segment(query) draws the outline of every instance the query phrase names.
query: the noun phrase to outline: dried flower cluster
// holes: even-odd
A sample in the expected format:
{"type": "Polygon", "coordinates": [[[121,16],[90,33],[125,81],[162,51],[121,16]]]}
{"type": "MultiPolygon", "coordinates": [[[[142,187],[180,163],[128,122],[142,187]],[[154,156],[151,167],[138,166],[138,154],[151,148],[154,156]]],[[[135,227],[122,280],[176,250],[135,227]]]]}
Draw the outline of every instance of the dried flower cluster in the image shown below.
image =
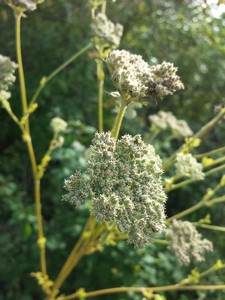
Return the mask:
{"type": "Polygon", "coordinates": [[[171,243],[170,247],[173,251],[179,262],[183,265],[189,265],[192,260],[200,262],[205,260],[204,256],[205,252],[212,251],[213,247],[212,243],[206,239],[202,239],[201,235],[191,223],[187,221],[181,221],[174,219],[172,225],[166,232],[167,237],[171,243]]]}
{"type": "Polygon", "coordinates": [[[166,198],[162,185],[161,178],[162,171],[160,157],[156,155],[153,147],[144,143],[139,135],[133,137],[129,135],[124,135],[121,139],[116,142],[114,138],[110,136],[110,133],[96,133],[91,150],[86,173],[84,174],[77,172],[65,181],[65,188],[69,193],[62,198],[73,203],[77,207],[87,199],[93,199],[92,215],[93,213],[99,221],[107,221],[115,223],[120,231],[127,233],[129,234],[128,242],[137,246],[141,246],[146,243],[151,241],[155,234],[164,229],[165,218],[164,205],[166,198]]]}
{"type": "Polygon", "coordinates": [[[32,11],[36,9],[38,4],[40,4],[44,2],[44,0],[5,0],[7,4],[13,8],[13,9],[18,10],[22,12],[28,11],[32,11]]]}
{"type": "Polygon", "coordinates": [[[177,69],[170,63],[166,62],[153,66],[149,66],[148,63],[143,60],[142,56],[131,54],[127,51],[123,50],[113,50],[108,56],[106,60],[107,65],[111,74],[113,83],[120,93],[124,102],[127,106],[131,102],[146,103],[150,96],[163,98],[165,96],[170,95],[179,90],[185,88],[176,73],[177,69]]]}
{"type": "Polygon", "coordinates": [[[68,124],[67,123],[67,122],[62,119],[58,117],[56,117],[52,119],[50,124],[54,132],[57,133],[62,132],[66,130],[68,124]]]}
{"type": "Polygon", "coordinates": [[[148,116],[152,126],[154,130],[154,128],[162,130],[171,129],[175,135],[175,136],[184,138],[193,135],[192,131],[185,120],[179,120],[170,112],[160,111],[156,114],[148,116]]]}
{"type": "Polygon", "coordinates": [[[92,21],[91,26],[92,34],[95,46],[99,46],[105,48],[107,47],[113,49],[117,48],[119,46],[120,42],[123,32],[123,27],[120,23],[115,24],[108,19],[106,15],[102,13],[98,13],[94,20],[92,21]]]}
{"type": "Polygon", "coordinates": [[[190,153],[186,154],[179,152],[181,153],[177,153],[176,157],[176,161],[175,165],[176,169],[176,174],[179,176],[184,176],[189,177],[194,180],[203,180],[205,175],[204,174],[202,170],[202,164],[197,162],[197,161],[190,153]]]}

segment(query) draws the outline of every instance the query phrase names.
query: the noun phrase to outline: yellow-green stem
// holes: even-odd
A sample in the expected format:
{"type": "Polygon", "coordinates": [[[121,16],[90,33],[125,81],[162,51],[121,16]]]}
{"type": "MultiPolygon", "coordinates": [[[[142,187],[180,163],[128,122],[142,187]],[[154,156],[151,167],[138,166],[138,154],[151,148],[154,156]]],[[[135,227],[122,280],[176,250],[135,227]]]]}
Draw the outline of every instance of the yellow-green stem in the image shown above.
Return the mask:
{"type": "MultiPolygon", "coordinates": [[[[169,286],[149,287],[123,287],[111,288],[93,291],[94,292],[89,292],[85,293],[85,298],[110,294],[118,293],[131,292],[143,293],[144,291],[153,292],[157,292],[183,290],[213,290],[220,290],[225,289],[225,285],[192,285],[188,286],[176,285],[167,285],[169,286]]],[[[63,297],[63,300],[69,300],[76,299],[80,298],[79,292],[76,292],[76,293],[66,296],[63,297]]]]}
{"type": "Polygon", "coordinates": [[[116,119],[114,127],[112,131],[112,135],[117,141],[119,133],[121,126],[122,122],[127,106],[124,102],[122,102],[116,119]]]}
{"type": "MultiPolygon", "coordinates": [[[[173,221],[171,220],[181,218],[205,206],[208,207],[209,207],[215,204],[225,202],[225,196],[220,196],[222,197],[218,197],[211,200],[207,201],[202,200],[198,202],[198,203],[187,209],[167,219],[168,222],[173,221]]],[[[204,200],[204,197],[203,198],[204,200]]]]}
{"type": "Polygon", "coordinates": [[[54,299],[55,295],[56,296],[59,289],[61,287],[65,280],[69,275],[79,261],[86,253],[80,253],[82,247],[84,243],[87,239],[84,235],[95,226],[95,218],[92,216],[90,216],[86,223],[86,224],[80,237],[78,241],[75,245],[67,259],[61,269],[55,281],[55,283],[53,287],[52,292],[50,299],[54,299]]]}
{"type": "MultiPolygon", "coordinates": [[[[29,122],[29,118],[26,118],[23,131],[24,139],[26,143],[31,164],[33,176],[34,184],[34,194],[35,198],[36,214],[38,229],[38,242],[40,254],[40,264],[41,270],[43,274],[47,274],[46,260],[45,249],[45,240],[43,230],[42,218],[41,209],[40,186],[40,180],[38,179],[38,175],[36,159],[32,142],[30,134],[29,122]]],[[[19,76],[21,96],[22,108],[23,114],[24,116],[28,114],[28,110],[26,90],[24,73],[21,46],[21,14],[15,14],[16,22],[16,43],[17,59],[19,67],[19,76]]]]}
{"type": "Polygon", "coordinates": [[[208,152],[193,156],[196,158],[197,159],[207,156],[210,156],[221,153],[225,152],[225,147],[220,147],[220,148],[210,151],[208,151],[208,152]]]}
{"type": "Polygon", "coordinates": [[[103,132],[104,131],[103,124],[103,94],[104,80],[104,76],[103,61],[100,59],[98,59],[97,62],[97,68],[98,86],[98,128],[99,132],[103,132]]]}
{"type": "Polygon", "coordinates": [[[42,79],[44,80],[41,81],[39,86],[32,97],[30,104],[34,103],[37,99],[42,90],[43,90],[48,82],[66,67],[70,64],[77,58],[86,51],[92,46],[92,43],[90,43],[84,47],[80,50],[74,54],[67,60],[52,72],[47,76],[42,79]]]}
{"type": "Polygon", "coordinates": [[[206,224],[197,224],[197,226],[203,228],[211,230],[220,231],[225,232],[225,227],[218,226],[206,224]]]}

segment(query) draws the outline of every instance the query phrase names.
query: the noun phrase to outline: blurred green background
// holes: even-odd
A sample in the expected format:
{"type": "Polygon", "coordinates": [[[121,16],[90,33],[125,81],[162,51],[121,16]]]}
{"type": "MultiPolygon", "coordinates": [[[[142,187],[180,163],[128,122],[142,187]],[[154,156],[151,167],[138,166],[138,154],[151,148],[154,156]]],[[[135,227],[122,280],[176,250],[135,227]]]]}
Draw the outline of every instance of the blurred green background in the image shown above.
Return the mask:
{"type": "MultiPolygon", "coordinates": [[[[170,110],[180,119],[186,119],[193,130],[197,130],[215,115],[214,106],[223,103],[225,80],[225,15],[215,16],[203,0],[124,0],[113,3],[108,1],[107,14],[111,20],[124,24],[124,34],[120,48],[142,55],[148,63],[160,63],[165,60],[175,64],[185,86],[185,90],[163,100],[153,102],[149,107],[138,110],[138,116],[133,120],[126,119],[122,128],[122,133],[136,134],[149,132],[148,116],[160,110],[170,110]]],[[[52,134],[49,124],[53,117],[58,116],[69,122],[69,128],[65,136],[65,144],[62,148],[55,151],[42,185],[42,194],[44,223],[47,239],[47,257],[49,273],[53,280],[78,237],[88,215],[85,209],[75,210],[68,204],[61,201],[64,180],[77,169],[84,169],[86,164],[85,151],[97,129],[97,89],[96,66],[92,48],[63,71],[48,84],[38,100],[39,108],[31,117],[31,128],[37,157],[39,161],[47,148],[52,134]]],[[[0,173],[0,300],[18,300],[43,299],[43,295],[30,273],[39,270],[37,244],[37,231],[33,198],[31,170],[24,143],[20,140],[20,132],[2,108],[0,114],[0,146],[1,152],[0,173]]],[[[32,96],[42,77],[48,74],[74,53],[89,43],[91,14],[86,0],[46,0],[43,5],[23,19],[22,30],[22,42],[28,97],[32,96]]],[[[188,274],[194,265],[187,268],[180,267],[172,253],[164,246],[150,245],[144,249],[136,250],[122,242],[115,247],[107,247],[103,253],[97,253],[84,259],[72,273],[62,289],[63,293],[70,293],[81,287],[91,290],[124,285],[140,286],[163,285],[176,283],[188,274]]],[[[170,215],[188,207],[200,199],[207,187],[215,184],[222,174],[217,174],[200,185],[195,184],[169,194],[167,214],[170,215]]],[[[0,6],[0,53],[15,60],[14,19],[12,12],[3,2],[0,6]]],[[[215,251],[207,257],[207,262],[196,265],[201,270],[208,268],[219,258],[225,259],[225,235],[201,229],[201,233],[214,242],[215,251]]],[[[165,293],[168,300],[221,300],[225,299],[225,292],[180,292],[165,293]]],[[[198,151],[202,152],[224,145],[224,122],[205,139],[198,151]]],[[[163,134],[155,144],[163,159],[180,145],[181,141],[168,142],[163,134]]],[[[104,98],[105,130],[111,129],[115,114],[113,110],[114,104],[106,92],[104,98]]],[[[212,221],[218,225],[225,226],[225,204],[211,208],[212,221]]],[[[15,112],[21,115],[18,84],[18,79],[12,90],[11,104],[15,112]]],[[[135,294],[116,294],[97,298],[109,300],[143,299],[143,296],[135,294]]],[[[225,281],[225,273],[221,271],[203,279],[203,283],[219,284],[225,281]]],[[[210,210],[206,209],[191,215],[191,220],[196,221],[205,216],[210,210]]],[[[114,91],[107,70],[106,75],[105,92],[114,91]]]]}

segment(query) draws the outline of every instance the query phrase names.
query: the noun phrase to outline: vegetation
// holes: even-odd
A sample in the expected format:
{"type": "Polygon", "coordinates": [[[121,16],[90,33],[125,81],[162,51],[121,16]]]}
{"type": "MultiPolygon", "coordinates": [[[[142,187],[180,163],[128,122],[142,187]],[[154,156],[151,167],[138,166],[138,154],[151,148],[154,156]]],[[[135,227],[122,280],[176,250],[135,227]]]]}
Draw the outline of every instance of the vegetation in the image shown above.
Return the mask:
{"type": "MultiPolygon", "coordinates": [[[[212,6],[205,1],[168,0],[98,1],[67,0],[23,1],[8,0],[0,2],[0,100],[3,107],[0,111],[1,128],[0,135],[1,152],[0,171],[0,266],[1,299],[85,299],[89,297],[96,299],[177,299],[224,300],[225,283],[224,202],[224,168],[224,109],[223,104],[225,63],[224,40],[224,15],[216,16],[212,14],[212,6]],[[150,178],[156,184],[158,193],[153,194],[155,203],[160,200],[160,205],[151,206],[149,212],[158,220],[142,218],[146,206],[138,206],[136,193],[139,188],[150,199],[152,188],[150,178]],[[126,50],[125,56],[137,54],[143,56],[143,60],[136,57],[138,64],[112,66],[113,50],[118,47],[126,50]],[[128,196],[127,205],[133,214],[132,203],[140,214],[129,217],[125,215],[128,210],[116,210],[114,204],[123,205],[124,195],[128,196]],[[92,153],[93,149],[102,151],[112,162],[92,153]],[[108,182],[109,174],[103,172],[105,162],[114,175],[108,182]],[[104,35],[104,24],[109,24],[110,37],[104,35]],[[164,190],[167,195],[166,212],[161,206],[165,201],[164,190]],[[61,200],[67,189],[68,194],[64,197],[76,206],[61,200]],[[10,57],[18,66],[9,63],[4,57],[10,57]],[[99,16],[100,25],[94,23],[100,11],[103,16],[99,16]],[[152,89],[146,89],[145,74],[152,89]],[[169,82],[176,72],[176,84],[169,82]],[[92,176],[89,182],[82,174],[92,176]],[[155,151],[163,161],[161,166],[155,151]],[[138,161],[138,156],[145,157],[144,161],[138,161]],[[134,82],[130,81],[130,76],[136,76],[134,82]],[[144,174],[132,172],[136,168],[144,174]],[[70,178],[76,172],[81,175],[70,178]],[[129,235],[129,242],[137,247],[126,243],[129,235]],[[97,182],[93,183],[98,171],[97,182]],[[111,205],[105,207],[107,200],[111,205]],[[117,190],[121,196],[118,200],[117,190]],[[139,217],[142,221],[135,223],[139,217]],[[126,188],[130,185],[129,194],[126,188]],[[124,172],[125,179],[120,176],[124,172]]],[[[213,7],[218,10],[220,1],[213,7]]]]}

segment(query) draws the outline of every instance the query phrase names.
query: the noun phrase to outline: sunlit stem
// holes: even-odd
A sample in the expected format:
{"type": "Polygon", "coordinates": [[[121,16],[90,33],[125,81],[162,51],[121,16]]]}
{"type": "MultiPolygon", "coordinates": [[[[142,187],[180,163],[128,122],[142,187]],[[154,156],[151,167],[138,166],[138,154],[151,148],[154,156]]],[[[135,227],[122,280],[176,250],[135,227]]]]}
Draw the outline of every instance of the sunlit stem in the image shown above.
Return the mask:
{"type": "Polygon", "coordinates": [[[97,69],[98,85],[98,128],[99,132],[103,132],[104,131],[103,126],[103,93],[104,81],[104,77],[103,60],[101,59],[97,59],[96,61],[97,65],[97,69]]]}
{"type": "Polygon", "coordinates": [[[117,141],[119,134],[122,122],[127,106],[127,105],[122,101],[121,105],[119,109],[119,111],[116,118],[114,127],[112,131],[112,135],[117,141]]]}
{"type": "MultiPolygon", "coordinates": [[[[40,262],[41,270],[43,274],[47,274],[46,262],[45,247],[45,239],[43,231],[41,208],[40,184],[40,181],[38,177],[38,173],[36,159],[31,138],[30,133],[29,122],[29,118],[26,117],[23,130],[23,138],[27,146],[28,151],[31,164],[34,182],[34,194],[35,198],[36,214],[38,229],[38,244],[40,252],[40,262]]],[[[22,15],[18,13],[15,13],[16,23],[16,43],[17,59],[19,67],[19,76],[21,96],[22,108],[23,114],[25,117],[28,113],[28,109],[26,90],[24,73],[21,46],[21,19],[22,15]]]]}

